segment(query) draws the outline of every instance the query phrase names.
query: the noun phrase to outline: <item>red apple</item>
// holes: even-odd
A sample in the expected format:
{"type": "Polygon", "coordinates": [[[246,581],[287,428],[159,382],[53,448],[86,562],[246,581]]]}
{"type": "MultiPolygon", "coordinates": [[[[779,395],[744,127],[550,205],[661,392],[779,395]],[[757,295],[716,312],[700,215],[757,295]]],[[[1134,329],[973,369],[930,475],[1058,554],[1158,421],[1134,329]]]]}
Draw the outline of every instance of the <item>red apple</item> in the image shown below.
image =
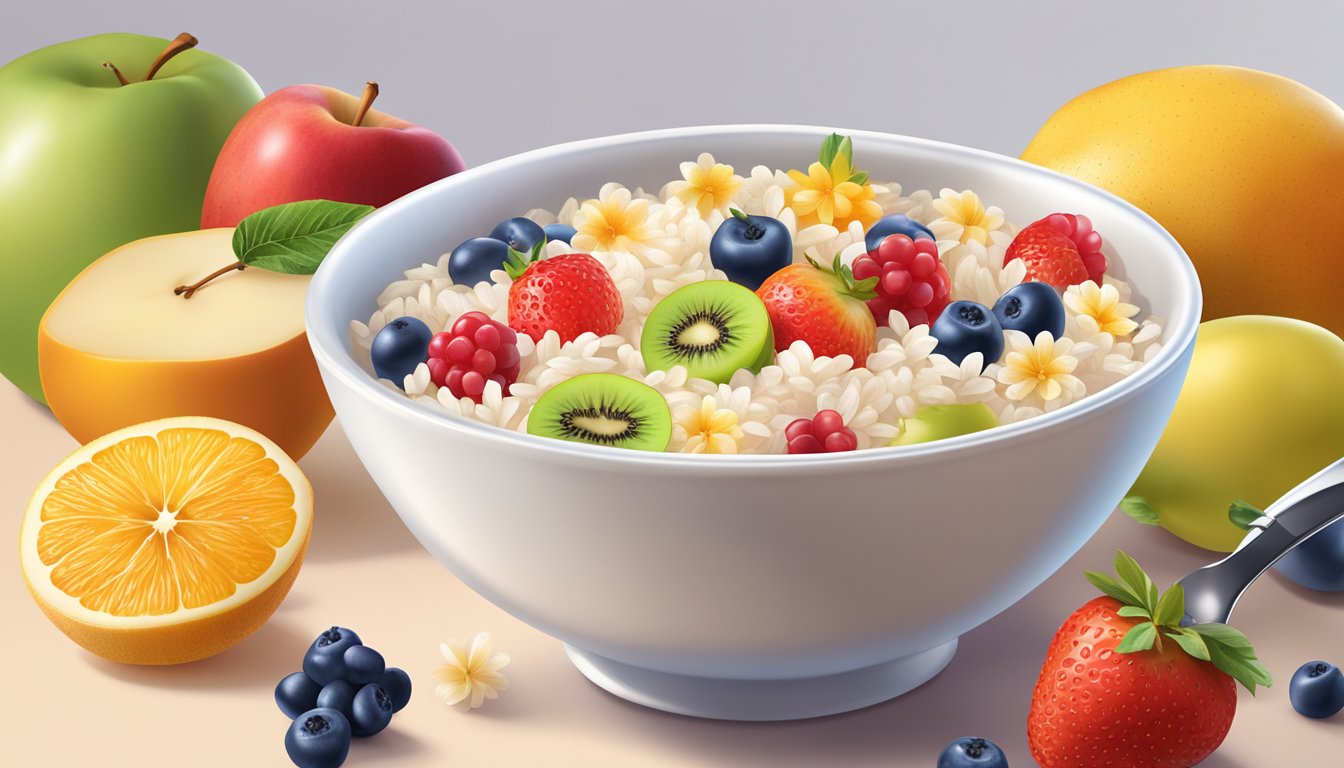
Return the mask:
{"type": "Polygon", "coordinates": [[[377,83],[368,83],[362,99],[333,88],[314,85],[299,85],[283,88],[262,99],[236,124],[221,150],[208,183],[201,221],[201,228],[233,227],[253,212],[279,204],[317,198],[379,207],[416,189],[465,169],[461,156],[448,140],[425,128],[369,108],[378,91],[377,83]]]}

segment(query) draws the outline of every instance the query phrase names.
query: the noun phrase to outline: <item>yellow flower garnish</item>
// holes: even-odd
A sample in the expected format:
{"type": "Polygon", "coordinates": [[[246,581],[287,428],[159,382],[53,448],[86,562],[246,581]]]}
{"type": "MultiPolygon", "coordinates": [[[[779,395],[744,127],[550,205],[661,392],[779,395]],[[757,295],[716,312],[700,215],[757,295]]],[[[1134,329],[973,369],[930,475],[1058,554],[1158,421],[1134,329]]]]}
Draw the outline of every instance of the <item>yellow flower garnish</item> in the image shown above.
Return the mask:
{"type": "Polygon", "coordinates": [[[849,138],[833,134],[823,145],[819,160],[809,166],[807,174],[791,169],[787,175],[796,185],[785,190],[786,204],[797,216],[799,230],[818,224],[828,224],[844,232],[852,221],[859,221],[866,230],[883,215],[882,208],[874,201],[875,193],[869,184],[867,174],[853,169],[852,148],[849,138]]]}
{"type": "Polygon", "coordinates": [[[956,240],[963,244],[974,241],[983,244],[988,244],[990,231],[996,230],[1003,225],[1005,218],[1002,210],[995,206],[986,208],[976,193],[967,189],[959,193],[951,189],[945,188],[940,191],[940,197],[932,201],[932,205],[942,216],[929,224],[938,240],[956,240]]]}
{"type": "Polygon", "coordinates": [[[685,443],[681,449],[684,453],[738,454],[738,441],[743,439],[744,434],[740,428],[737,414],[734,410],[718,408],[714,397],[705,395],[699,408],[689,405],[679,406],[675,415],[675,430],[678,438],[685,437],[685,443]]]}
{"type": "Polygon", "coordinates": [[[1072,349],[1072,341],[1066,338],[1056,339],[1047,331],[1040,332],[1033,342],[1026,334],[1010,330],[1006,335],[1008,350],[997,376],[999,382],[1008,386],[1004,395],[1010,400],[1021,401],[1036,394],[1042,402],[1049,402],[1066,395],[1071,399],[1083,394],[1084,386],[1080,379],[1072,375],[1079,361],[1068,354],[1072,349]]]}
{"type": "Polygon", "coordinates": [[[608,184],[603,186],[597,199],[590,199],[582,203],[575,213],[572,225],[577,231],[570,243],[574,248],[585,251],[621,251],[634,254],[658,234],[647,223],[650,202],[645,199],[633,199],[629,190],[616,184],[608,184]]]}
{"type": "Polygon", "coordinates": [[[1068,288],[1065,292],[1063,299],[1067,308],[1075,313],[1090,335],[1100,332],[1108,333],[1116,337],[1126,336],[1137,328],[1138,324],[1131,319],[1140,310],[1137,306],[1121,302],[1117,287],[1107,284],[1101,286],[1090,280],[1068,288]]]}
{"type": "Polygon", "coordinates": [[[734,174],[732,165],[715,163],[712,154],[702,153],[695,162],[682,162],[680,168],[684,180],[671,182],[666,190],[687,205],[698,210],[702,219],[707,219],[713,210],[726,211],[727,206],[743,185],[743,178],[734,174]]]}
{"type": "Polygon", "coordinates": [[[511,661],[508,654],[492,652],[492,642],[489,633],[479,633],[471,642],[469,648],[466,644],[451,640],[441,644],[440,649],[446,663],[436,668],[433,673],[439,684],[436,688],[436,695],[447,704],[463,710],[479,708],[486,699],[496,699],[499,692],[508,688],[509,682],[501,671],[511,661]]]}

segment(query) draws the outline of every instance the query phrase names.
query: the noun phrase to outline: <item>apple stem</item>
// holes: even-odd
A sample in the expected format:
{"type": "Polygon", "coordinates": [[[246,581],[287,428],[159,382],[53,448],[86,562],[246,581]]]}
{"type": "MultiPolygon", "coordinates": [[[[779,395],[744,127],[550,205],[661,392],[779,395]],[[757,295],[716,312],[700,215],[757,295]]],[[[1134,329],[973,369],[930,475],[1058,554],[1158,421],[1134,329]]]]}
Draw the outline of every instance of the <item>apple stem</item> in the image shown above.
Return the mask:
{"type": "Polygon", "coordinates": [[[197,45],[199,41],[196,37],[185,32],[176,36],[170,43],[158,56],[151,65],[142,81],[150,81],[164,65],[176,55],[197,45]]]}
{"type": "Polygon", "coordinates": [[[374,101],[379,94],[379,87],[377,82],[371,81],[367,81],[357,111],[352,124],[355,127],[359,127],[374,101]]]}
{"type": "Polygon", "coordinates": [[[246,264],[240,261],[217,270],[191,285],[182,285],[174,289],[174,295],[182,295],[184,299],[190,299],[195,292],[203,286],[213,280],[223,275],[235,270],[240,271],[246,268],[246,264]]]}
{"type": "Polygon", "coordinates": [[[109,69],[116,77],[122,86],[129,85],[129,81],[127,79],[112,61],[105,61],[101,63],[103,67],[109,69]]]}

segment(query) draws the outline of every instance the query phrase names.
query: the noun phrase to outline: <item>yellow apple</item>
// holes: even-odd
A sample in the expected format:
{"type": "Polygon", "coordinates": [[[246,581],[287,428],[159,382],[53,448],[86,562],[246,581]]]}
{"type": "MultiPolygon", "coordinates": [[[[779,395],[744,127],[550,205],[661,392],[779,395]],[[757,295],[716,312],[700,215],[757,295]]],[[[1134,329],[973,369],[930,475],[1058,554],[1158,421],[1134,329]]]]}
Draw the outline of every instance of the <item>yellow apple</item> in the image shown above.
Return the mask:
{"type": "Polygon", "coordinates": [[[124,245],[95,261],[72,280],[47,309],[38,328],[39,373],[52,412],[71,435],[82,443],[131,424],[175,416],[210,416],[240,423],[265,434],[296,460],[310,449],[334,417],[306,337],[303,315],[309,276],[281,274],[257,268],[226,272],[186,298],[175,291],[237,261],[231,246],[233,228],[220,228],[147,238],[124,245]]]}
{"type": "Polygon", "coordinates": [[[1204,319],[1246,314],[1280,315],[1301,318],[1344,335],[1344,303],[1339,297],[1344,280],[1344,253],[1339,245],[1344,226],[1344,109],[1300,83],[1265,72],[1229,66],[1185,66],[1137,74],[1093,89],[1073,99],[1049,118],[1021,157],[1105,188],[1148,212],[1179,241],[1196,265],[1204,289],[1204,319]]]}
{"type": "Polygon", "coordinates": [[[1246,534],[1228,520],[1228,504],[1240,498],[1263,510],[1280,496],[1344,454],[1344,340],[1319,326],[1284,317],[1236,316],[1205,322],[1200,326],[1189,371],[1170,421],[1130,494],[1144,498],[1157,514],[1157,523],[1187,541],[1207,549],[1230,552],[1246,534]]]}

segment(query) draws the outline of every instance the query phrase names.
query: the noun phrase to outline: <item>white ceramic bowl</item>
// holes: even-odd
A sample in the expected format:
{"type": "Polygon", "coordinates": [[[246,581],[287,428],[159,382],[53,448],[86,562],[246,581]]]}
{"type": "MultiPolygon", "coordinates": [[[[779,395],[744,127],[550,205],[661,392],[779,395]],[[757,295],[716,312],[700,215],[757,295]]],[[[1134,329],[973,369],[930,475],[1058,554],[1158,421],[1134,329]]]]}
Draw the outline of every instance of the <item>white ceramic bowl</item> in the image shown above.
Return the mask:
{"type": "Polygon", "coordinates": [[[467,585],[514,615],[564,642],[573,661],[593,682],[632,701],[678,713],[733,719],[786,719],[830,714],[876,703],[920,685],[949,663],[959,636],[1010,606],[1058,569],[1102,524],[1141,470],[1172,411],[1189,362],[1202,304],[1197,276],[1179,245],[1146,214],[1101,190],[1032,165],[983,151],[882,133],[851,131],[857,162],[876,179],[899,181],[905,189],[973,188],[1021,225],[1058,210],[1087,213],[1109,243],[1114,271],[1132,282],[1139,304],[1167,320],[1164,347],[1154,361],[1120,384],[1037,419],[938,443],[819,456],[695,456],[592,447],[504,431],[425,409],[376,383],[351,355],[347,323],[368,318],[383,287],[506,217],[592,195],[608,179],[653,190],[677,173],[678,164],[707,151],[738,169],[807,167],[830,128],[788,126],[725,126],[656,131],[560,145],[489,163],[428,186],[376,212],[350,232],[328,256],[308,291],[307,333],[343,429],[374,480],[417,539],[467,585]]]}

